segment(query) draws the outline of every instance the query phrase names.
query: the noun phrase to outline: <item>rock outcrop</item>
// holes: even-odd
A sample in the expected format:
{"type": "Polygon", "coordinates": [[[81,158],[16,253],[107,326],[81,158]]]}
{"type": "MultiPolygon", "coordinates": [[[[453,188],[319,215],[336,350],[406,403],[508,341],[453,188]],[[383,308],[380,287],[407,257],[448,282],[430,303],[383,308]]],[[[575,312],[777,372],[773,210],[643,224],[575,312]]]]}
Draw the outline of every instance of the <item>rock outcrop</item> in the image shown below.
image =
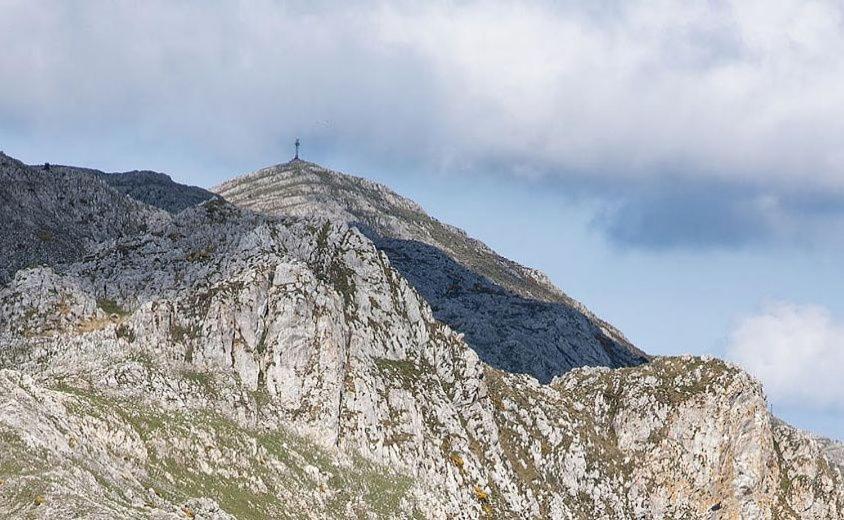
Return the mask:
{"type": "MultiPolygon", "coordinates": [[[[656,358],[647,363],[615,369],[600,366],[565,369],[546,383],[485,364],[465,336],[437,318],[427,296],[396,267],[380,240],[339,218],[262,215],[215,198],[175,214],[149,208],[133,213],[145,225],[82,243],[72,258],[40,257],[40,266],[10,270],[10,280],[0,286],[0,517],[65,518],[647,518],[791,518],[844,519],[844,486],[840,470],[828,461],[820,442],[771,418],[759,384],[738,368],[712,358],[656,358]]],[[[55,182],[15,162],[3,174],[55,182]]],[[[138,204],[106,186],[113,200],[138,204]]],[[[43,204],[17,209],[49,215],[43,204]]],[[[590,331],[598,319],[578,310],[590,331]]],[[[533,301],[562,305],[550,295],[533,301]]]]}
{"type": "Polygon", "coordinates": [[[573,368],[583,366],[623,367],[642,364],[648,357],[628,341],[622,334],[554,286],[544,274],[501,257],[482,243],[469,237],[462,231],[431,218],[417,204],[394,193],[383,185],[328,170],[312,163],[296,160],[228,181],[212,189],[234,204],[256,211],[281,216],[320,217],[358,227],[389,257],[392,266],[406,278],[431,306],[436,318],[464,335],[466,341],[486,363],[506,371],[530,374],[545,383],[573,368]]]}
{"type": "Polygon", "coordinates": [[[133,199],[172,213],[176,213],[207,200],[214,199],[216,195],[199,187],[183,185],[175,182],[166,174],[152,171],[138,171],[107,173],[98,170],[66,166],[53,165],[50,169],[54,171],[69,173],[81,173],[96,176],[104,181],[119,192],[127,195],[133,199]]]}
{"type": "Polygon", "coordinates": [[[833,464],[839,466],[844,472],[844,443],[834,440],[814,435],[808,432],[804,432],[805,435],[812,436],[821,447],[827,459],[833,464]]]}
{"type": "Polygon", "coordinates": [[[6,282],[18,268],[77,260],[90,247],[123,236],[135,235],[144,231],[149,224],[162,218],[155,209],[135,201],[110,188],[107,183],[86,172],[66,172],[38,167],[29,167],[14,159],[0,153],[0,256],[0,282],[6,282]]]}

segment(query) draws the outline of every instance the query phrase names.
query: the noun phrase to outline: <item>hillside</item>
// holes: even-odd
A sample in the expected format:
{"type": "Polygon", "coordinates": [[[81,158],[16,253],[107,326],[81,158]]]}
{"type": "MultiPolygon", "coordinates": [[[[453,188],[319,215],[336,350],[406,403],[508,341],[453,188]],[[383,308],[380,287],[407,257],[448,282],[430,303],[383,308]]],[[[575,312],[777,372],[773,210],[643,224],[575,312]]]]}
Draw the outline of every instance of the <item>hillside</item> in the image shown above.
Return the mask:
{"type": "Polygon", "coordinates": [[[596,365],[615,367],[637,365],[647,361],[647,356],[628,341],[622,334],[554,286],[545,275],[499,256],[482,243],[467,236],[463,231],[440,222],[426,214],[417,204],[396,194],[384,186],[359,178],[334,172],[308,162],[296,160],[234,179],[212,189],[231,202],[245,208],[272,215],[326,218],[356,227],[366,234],[431,306],[436,318],[464,335],[465,339],[486,363],[506,371],[530,374],[545,383],[575,367],[596,365]]]}
{"type": "MultiPolygon", "coordinates": [[[[0,288],[0,518],[200,518],[204,519],[333,518],[706,518],[716,505],[721,518],[844,518],[844,481],[816,440],[771,418],[760,384],[736,367],[712,358],[654,358],[647,363],[615,369],[599,366],[568,369],[547,384],[485,364],[465,336],[437,318],[437,312],[373,237],[336,216],[270,216],[214,199],[172,214],[134,202],[91,175],[52,177],[12,161],[2,165],[4,175],[39,183],[34,191],[50,193],[71,181],[103,192],[94,201],[121,201],[134,211],[126,227],[70,258],[41,257],[39,266],[15,270],[0,288]]],[[[24,200],[16,208],[22,221],[61,217],[62,203],[49,198],[24,200]]],[[[561,331],[574,337],[599,325],[583,311],[577,323],[560,322],[561,331]]],[[[536,302],[562,305],[548,288],[546,298],[516,294],[536,302]]]]}
{"type": "Polygon", "coordinates": [[[844,472],[844,444],[839,441],[834,440],[821,437],[816,437],[816,440],[821,447],[832,464],[838,465],[844,472]]]}
{"type": "Polygon", "coordinates": [[[66,262],[80,259],[89,249],[109,240],[142,232],[149,225],[163,218],[155,209],[135,201],[110,188],[107,183],[87,172],[68,172],[57,169],[45,170],[41,167],[28,167],[21,162],[0,153],[0,253],[0,282],[7,281],[18,268],[48,263],[66,262]]]}
{"type": "Polygon", "coordinates": [[[175,182],[166,174],[150,171],[137,171],[106,173],[98,170],[68,166],[52,165],[50,171],[74,174],[86,174],[95,176],[106,182],[111,187],[137,201],[162,209],[171,213],[177,213],[185,209],[215,197],[215,195],[199,187],[183,185],[175,182]]]}

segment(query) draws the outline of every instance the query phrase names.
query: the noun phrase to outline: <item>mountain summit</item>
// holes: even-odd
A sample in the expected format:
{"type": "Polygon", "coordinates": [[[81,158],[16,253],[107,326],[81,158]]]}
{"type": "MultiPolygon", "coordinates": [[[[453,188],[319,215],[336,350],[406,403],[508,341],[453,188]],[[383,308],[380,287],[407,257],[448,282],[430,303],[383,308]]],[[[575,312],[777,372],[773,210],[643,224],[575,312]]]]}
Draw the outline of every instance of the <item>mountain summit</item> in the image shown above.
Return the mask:
{"type": "MultiPolygon", "coordinates": [[[[266,169],[215,188],[220,195],[171,213],[133,198],[147,189],[120,191],[97,175],[71,168],[44,171],[3,156],[0,165],[0,199],[3,203],[0,266],[6,266],[0,285],[0,518],[235,519],[298,518],[564,519],[759,518],[844,519],[844,477],[827,455],[838,449],[772,418],[760,385],[737,367],[708,357],[646,358],[618,333],[554,288],[542,275],[502,258],[383,187],[302,162],[266,169]]],[[[182,193],[184,186],[158,185],[182,193]]]]}
{"type": "Polygon", "coordinates": [[[502,257],[480,242],[467,236],[462,230],[442,223],[426,214],[420,206],[377,183],[331,171],[313,163],[299,160],[259,170],[211,189],[237,206],[268,214],[326,219],[357,227],[389,258],[391,265],[401,273],[430,305],[436,318],[464,335],[466,341],[486,363],[509,372],[530,374],[545,383],[573,368],[584,366],[625,367],[647,362],[647,356],[633,345],[618,331],[554,286],[544,274],[502,257]]]}

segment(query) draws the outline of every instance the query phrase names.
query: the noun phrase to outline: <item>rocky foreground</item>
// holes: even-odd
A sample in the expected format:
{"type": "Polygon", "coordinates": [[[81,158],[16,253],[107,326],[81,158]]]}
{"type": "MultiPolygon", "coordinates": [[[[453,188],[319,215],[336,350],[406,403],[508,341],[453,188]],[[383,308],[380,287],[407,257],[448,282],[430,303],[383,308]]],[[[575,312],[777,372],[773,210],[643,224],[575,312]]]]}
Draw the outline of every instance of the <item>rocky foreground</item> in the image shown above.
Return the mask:
{"type": "MultiPolygon", "coordinates": [[[[713,358],[648,358],[612,329],[533,272],[499,258],[476,242],[428,239],[411,228],[405,237],[357,218],[334,214],[342,197],[325,196],[326,214],[262,213],[213,198],[175,213],[127,197],[96,175],[80,171],[44,172],[0,155],[0,201],[14,201],[15,231],[24,248],[1,242],[7,276],[0,288],[0,518],[558,518],[562,519],[623,518],[844,518],[844,478],[824,452],[831,447],[771,417],[759,384],[737,368],[713,358]],[[432,260],[454,269],[424,276],[432,260]],[[403,239],[422,249],[423,255],[394,244],[403,239]],[[66,217],[80,211],[103,219],[66,217]]],[[[360,194],[377,207],[394,195],[360,194]]],[[[14,231],[7,221],[0,224],[0,235],[14,231]]],[[[303,165],[276,167],[276,173],[303,165]]],[[[331,193],[331,183],[316,191],[331,193]]]]}

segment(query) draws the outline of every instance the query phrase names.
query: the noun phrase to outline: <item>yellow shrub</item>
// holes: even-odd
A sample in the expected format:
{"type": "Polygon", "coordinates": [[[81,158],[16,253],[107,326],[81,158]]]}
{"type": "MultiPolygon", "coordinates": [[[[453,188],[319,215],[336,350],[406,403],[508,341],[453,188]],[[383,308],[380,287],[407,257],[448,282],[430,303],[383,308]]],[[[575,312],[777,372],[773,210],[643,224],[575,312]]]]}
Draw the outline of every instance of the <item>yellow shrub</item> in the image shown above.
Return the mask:
{"type": "Polygon", "coordinates": [[[464,465],[464,460],[462,456],[458,453],[456,452],[452,452],[450,456],[451,461],[458,469],[462,470],[464,465]]]}
{"type": "Polygon", "coordinates": [[[479,485],[475,485],[474,490],[475,497],[476,497],[478,501],[483,502],[487,502],[489,499],[489,493],[488,493],[482,489],[479,485]]]}

